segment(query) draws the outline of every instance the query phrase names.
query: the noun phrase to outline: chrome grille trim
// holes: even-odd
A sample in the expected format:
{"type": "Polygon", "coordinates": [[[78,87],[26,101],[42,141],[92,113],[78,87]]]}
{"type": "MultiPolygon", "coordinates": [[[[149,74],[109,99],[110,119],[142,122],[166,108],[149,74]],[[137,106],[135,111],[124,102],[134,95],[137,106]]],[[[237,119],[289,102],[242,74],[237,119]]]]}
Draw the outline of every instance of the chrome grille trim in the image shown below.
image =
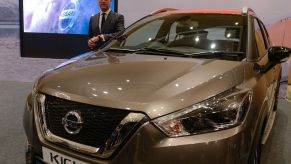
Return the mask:
{"type": "Polygon", "coordinates": [[[43,94],[35,94],[33,100],[34,98],[34,109],[35,121],[39,138],[44,139],[53,143],[67,147],[75,150],[82,153],[90,154],[90,155],[102,158],[108,158],[118,149],[119,145],[123,143],[130,133],[132,133],[134,128],[135,129],[143,123],[150,119],[144,114],[140,113],[129,113],[119,124],[109,137],[103,147],[93,147],[68,140],[64,138],[58,136],[52,133],[48,128],[46,123],[45,104],[45,100],[46,96],[43,94]],[[116,132],[121,130],[123,135],[117,135],[116,132]],[[112,142],[112,138],[116,138],[116,140],[112,142]],[[122,131],[124,129],[127,131],[122,131]]]}

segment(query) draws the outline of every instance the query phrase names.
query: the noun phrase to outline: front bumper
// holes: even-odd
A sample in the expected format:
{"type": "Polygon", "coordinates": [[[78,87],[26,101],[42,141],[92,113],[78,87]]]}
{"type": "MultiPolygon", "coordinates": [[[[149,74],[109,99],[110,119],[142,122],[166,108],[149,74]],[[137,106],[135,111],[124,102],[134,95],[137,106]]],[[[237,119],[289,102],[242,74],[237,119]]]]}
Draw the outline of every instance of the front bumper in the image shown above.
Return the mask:
{"type": "Polygon", "coordinates": [[[113,157],[106,159],[102,159],[94,157],[89,154],[83,154],[78,152],[49,142],[39,137],[36,130],[33,113],[32,106],[26,104],[26,108],[24,111],[24,126],[29,145],[29,151],[27,151],[27,159],[28,163],[42,163],[42,147],[44,147],[73,158],[89,163],[113,163],[111,164],[120,163],[187,163],[208,164],[206,163],[217,164],[219,163],[224,164],[236,163],[234,164],[246,163],[252,143],[252,137],[250,129],[251,123],[251,119],[246,119],[242,125],[229,129],[210,133],[174,138],[170,138],[166,136],[153,125],[152,123],[148,122],[142,125],[130,138],[125,144],[124,143],[113,157]]]}

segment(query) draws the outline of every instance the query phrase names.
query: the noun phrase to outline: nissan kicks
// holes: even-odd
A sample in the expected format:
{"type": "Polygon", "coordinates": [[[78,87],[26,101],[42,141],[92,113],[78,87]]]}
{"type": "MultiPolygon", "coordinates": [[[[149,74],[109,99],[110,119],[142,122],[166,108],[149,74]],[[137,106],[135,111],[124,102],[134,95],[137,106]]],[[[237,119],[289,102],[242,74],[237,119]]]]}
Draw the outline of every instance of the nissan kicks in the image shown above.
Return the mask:
{"type": "Polygon", "coordinates": [[[266,29],[262,22],[251,9],[245,7],[242,11],[206,10],[201,11],[193,10],[180,10],[169,8],[165,8],[152,13],[139,20],[114,37],[99,50],[86,53],[44,73],[41,77],[36,80],[31,93],[28,97],[24,113],[23,123],[27,137],[26,163],[70,164],[97,163],[123,164],[136,163],[159,163],[231,164],[260,163],[260,157],[261,145],[266,142],[276,115],[277,97],[281,71],[281,63],[289,57],[291,50],[285,47],[272,46],[266,29]]]}

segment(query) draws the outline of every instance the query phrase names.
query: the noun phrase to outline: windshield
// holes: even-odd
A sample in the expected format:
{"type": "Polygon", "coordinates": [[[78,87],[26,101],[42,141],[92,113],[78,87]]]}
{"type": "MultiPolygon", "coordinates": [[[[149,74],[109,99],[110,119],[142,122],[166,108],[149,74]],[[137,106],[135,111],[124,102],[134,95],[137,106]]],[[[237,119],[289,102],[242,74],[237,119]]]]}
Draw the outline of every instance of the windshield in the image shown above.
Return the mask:
{"type": "MultiPolygon", "coordinates": [[[[160,16],[153,16],[139,22],[127,29],[122,36],[113,43],[110,48],[113,49],[136,50],[145,49],[155,49],[171,51],[176,53],[187,54],[196,54],[208,52],[220,52],[223,54],[231,53],[233,54],[238,53],[239,57],[244,51],[243,36],[245,27],[244,29],[243,17],[238,15],[220,14],[197,14],[175,14],[160,16]]],[[[217,54],[213,57],[220,58],[217,54]]]]}

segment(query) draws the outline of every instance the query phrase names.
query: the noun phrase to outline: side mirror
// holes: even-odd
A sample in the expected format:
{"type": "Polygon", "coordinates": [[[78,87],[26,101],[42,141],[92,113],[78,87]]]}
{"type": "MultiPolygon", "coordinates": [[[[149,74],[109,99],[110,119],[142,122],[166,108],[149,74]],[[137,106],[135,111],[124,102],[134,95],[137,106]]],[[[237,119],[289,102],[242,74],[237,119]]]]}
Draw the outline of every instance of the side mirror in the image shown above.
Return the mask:
{"type": "Polygon", "coordinates": [[[268,56],[270,61],[276,63],[281,63],[287,61],[287,60],[291,54],[291,49],[286,47],[277,46],[273,46],[268,49],[268,56]]]}

